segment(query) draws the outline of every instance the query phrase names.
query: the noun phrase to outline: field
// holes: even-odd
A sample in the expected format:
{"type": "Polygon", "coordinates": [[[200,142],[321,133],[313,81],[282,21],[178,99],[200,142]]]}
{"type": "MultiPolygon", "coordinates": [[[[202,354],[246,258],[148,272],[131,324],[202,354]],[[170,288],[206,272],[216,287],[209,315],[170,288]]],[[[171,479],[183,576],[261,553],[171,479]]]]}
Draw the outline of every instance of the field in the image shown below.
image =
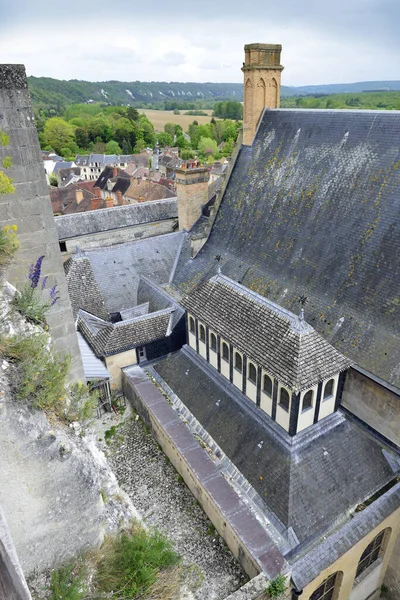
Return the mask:
{"type": "Polygon", "coordinates": [[[212,110],[204,110],[209,116],[201,116],[185,115],[183,109],[179,115],[175,115],[172,111],[168,111],[145,109],[138,109],[140,113],[144,113],[146,116],[152,123],[156,131],[164,131],[164,125],[169,122],[181,125],[184,131],[187,131],[190,124],[195,120],[200,124],[209,123],[211,119],[212,110]]]}

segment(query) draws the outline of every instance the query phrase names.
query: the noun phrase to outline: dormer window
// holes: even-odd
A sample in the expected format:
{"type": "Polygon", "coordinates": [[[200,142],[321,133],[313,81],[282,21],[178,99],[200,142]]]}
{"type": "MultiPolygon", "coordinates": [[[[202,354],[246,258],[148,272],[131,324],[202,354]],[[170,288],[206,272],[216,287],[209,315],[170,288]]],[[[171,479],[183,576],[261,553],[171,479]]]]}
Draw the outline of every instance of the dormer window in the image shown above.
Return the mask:
{"type": "Polygon", "coordinates": [[[235,369],[239,371],[240,372],[242,372],[243,364],[242,358],[240,354],[236,352],[235,353],[235,369]]]}
{"type": "Polygon", "coordinates": [[[279,405],[284,411],[289,412],[290,399],[289,394],[286,389],[282,388],[280,388],[279,401],[279,405]]]}
{"type": "Polygon", "coordinates": [[[206,334],[205,329],[203,325],[200,325],[199,330],[199,337],[201,342],[205,343],[206,341],[206,334]]]}
{"type": "Polygon", "coordinates": [[[256,368],[250,361],[248,368],[248,377],[249,381],[253,383],[255,386],[257,383],[257,373],[256,368]]]}
{"type": "Polygon", "coordinates": [[[217,351],[217,339],[215,334],[213,333],[211,333],[210,336],[210,349],[215,352],[217,351]]]}
{"type": "Polygon", "coordinates": [[[323,401],[324,400],[331,398],[333,396],[334,384],[334,379],[330,379],[325,385],[323,397],[323,401]]]}
{"type": "Polygon", "coordinates": [[[267,396],[272,397],[272,393],[273,385],[271,378],[267,375],[264,375],[263,382],[263,391],[267,396]]]}
{"type": "Polygon", "coordinates": [[[195,332],[195,322],[193,318],[191,317],[189,317],[189,331],[194,334],[195,332]]]}
{"type": "Polygon", "coordinates": [[[312,390],[308,390],[303,397],[302,408],[302,412],[306,411],[312,408],[313,404],[313,395],[314,395],[312,390]]]}
{"type": "Polygon", "coordinates": [[[228,346],[224,341],[222,344],[222,357],[225,361],[229,361],[229,350],[228,346]]]}

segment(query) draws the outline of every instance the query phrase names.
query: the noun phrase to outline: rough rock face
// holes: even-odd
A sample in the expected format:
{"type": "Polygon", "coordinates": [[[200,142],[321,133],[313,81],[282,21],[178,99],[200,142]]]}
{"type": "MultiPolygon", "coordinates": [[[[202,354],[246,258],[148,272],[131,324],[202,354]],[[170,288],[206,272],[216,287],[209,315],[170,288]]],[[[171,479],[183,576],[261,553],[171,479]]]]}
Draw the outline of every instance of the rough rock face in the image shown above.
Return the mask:
{"type": "MultiPolygon", "coordinates": [[[[115,477],[92,438],[82,438],[69,427],[53,427],[42,412],[34,411],[14,398],[7,377],[12,367],[4,359],[0,364],[0,502],[25,575],[53,566],[76,554],[85,548],[99,544],[106,532],[114,530],[123,522],[137,516],[132,504],[119,488],[115,477]],[[108,498],[105,506],[103,497],[108,498]]],[[[7,334],[21,333],[29,327],[22,318],[10,312],[10,299],[14,290],[7,283],[3,289],[0,305],[0,323],[7,334]]]]}

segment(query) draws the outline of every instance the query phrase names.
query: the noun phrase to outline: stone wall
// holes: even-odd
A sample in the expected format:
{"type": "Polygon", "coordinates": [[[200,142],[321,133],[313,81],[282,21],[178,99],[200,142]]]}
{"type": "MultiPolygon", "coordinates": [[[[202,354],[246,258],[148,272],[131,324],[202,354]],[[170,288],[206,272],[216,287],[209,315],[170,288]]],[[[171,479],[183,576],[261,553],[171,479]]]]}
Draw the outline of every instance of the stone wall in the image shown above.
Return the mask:
{"type": "Polygon", "coordinates": [[[4,516],[0,506],[0,600],[31,600],[31,596],[22,571],[4,516]]]}
{"type": "Polygon", "coordinates": [[[20,248],[7,274],[8,281],[20,288],[26,280],[28,270],[32,262],[41,255],[45,256],[43,264],[43,273],[48,276],[48,287],[56,284],[59,291],[60,300],[50,309],[47,317],[53,342],[58,350],[71,352],[73,358],[71,372],[71,379],[84,379],[83,372],[75,328],[61,257],[37,134],[23,65],[0,65],[0,130],[11,138],[8,147],[0,147],[0,159],[10,155],[14,164],[6,172],[14,181],[15,193],[0,196],[0,227],[10,224],[17,224],[20,248]]]}

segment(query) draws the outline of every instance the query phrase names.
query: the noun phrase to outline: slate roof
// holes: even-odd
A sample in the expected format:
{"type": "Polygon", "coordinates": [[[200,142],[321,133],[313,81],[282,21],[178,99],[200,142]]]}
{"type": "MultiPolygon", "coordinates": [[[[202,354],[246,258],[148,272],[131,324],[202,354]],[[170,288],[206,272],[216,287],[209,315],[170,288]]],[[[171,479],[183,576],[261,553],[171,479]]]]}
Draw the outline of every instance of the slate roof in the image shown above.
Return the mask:
{"type": "Polygon", "coordinates": [[[188,408],[263,499],[267,506],[286,527],[292,527],[300,543],[324,535],[338,518],[347,519],[349,511],[368,498],[393,478],[400,470],[399,456],[384,446],[378,439],[339,412],[314,426],[311,437],[306,439],[304,444],[288,449],[274,432],[271,420],[221,375],[191,350],[186,347],[178,352],[156,362],[153,366],[169,386],[188,408]],[[332,418],[333,425],[328,427],[323,423],[332,418]],[[387,454],[395,458],[389,462],[386,458],[387,454]]]}
{"type": "MultiPolygon", "coordinates": [[[[91,211],[91,201],[94,196],[92,192],[88,191],[85,187],[81,187],[79,183],[69,185],[66,187],[56,187],[50,186],[50,197],[52,205],[53,213],[63,213],[59,216],[91,211]],[[76,199],[76,194],[79,189],[82,193],[82,200],[78,203],[76,199]]],[[[101,202],[105,205],[105,200],[101,202]]]]}
{"type": "Polygon", "coordinates": [[[97,356],[108,356],[129,350],[164,338],[167,334],[171,313],[174,309],[173,307],[154,313],[136,317],[115,323],[111,323],[97,317],[83,310],[79,310],[77,324],[78,328],[97,356]]]}
{"type": "Polygon", "coordinates": [[[104,168],[96,182],[94,187],[97,187],[103,190],[107,189],[108,180],[114,180],[113,192],[118,190],[114,187],[118,184],[123,194],[130,185],[130,178],[129,174],[122,169],[117,168],[117,175],[114,179],[113,173],[114,169],[110,165],[104,168]]]}
{"type": "Polygon", "coordinates": [[[174,282],[183,292],[217,270],[215,257],[219,255],[223,273],[289,309],[296,310],[301,294],[307,295],[306,318],[327,340],[366,370],[400,388],[400,299],[398,285],[400,274],[400,111],[265,110],[252,146],[242,146],[222,200],[209,240],[193,261],[187,255],[179,262],[174,282]]]}
{"type": "Polygon", "coordinates": [[[170,198],[162,201],[144,203],[97,210],[80,215],[73,215],[66,217],[57,217],[55,220],[59,239],[63,240],[90,234],[133,226],[143,223],[161,221],[177,217],[178,213],[177,208],[177,202],[176,198],[170,198]]]}
{"type": "Polygon", "coordinates": [[[94,275],[89,259],[82,253],[76,253],[64,263],[64,268],[68,290],[74,316],[75,318],[80,308],[86,310],[99,317],[107,320],[109,317],[109,313],[107,309],[101,292],[94,275]]]}
{"type": "Polygon", "coordinates": [[[302,318],[255,293],[221,274],[218,274],[196,288],[182,300],[182,305],[191,313],[207,324],[224,338],[285,385],[295,391],[305,390],[320,382],[349,367],[351,362],[337,351],[302,318]]]}

